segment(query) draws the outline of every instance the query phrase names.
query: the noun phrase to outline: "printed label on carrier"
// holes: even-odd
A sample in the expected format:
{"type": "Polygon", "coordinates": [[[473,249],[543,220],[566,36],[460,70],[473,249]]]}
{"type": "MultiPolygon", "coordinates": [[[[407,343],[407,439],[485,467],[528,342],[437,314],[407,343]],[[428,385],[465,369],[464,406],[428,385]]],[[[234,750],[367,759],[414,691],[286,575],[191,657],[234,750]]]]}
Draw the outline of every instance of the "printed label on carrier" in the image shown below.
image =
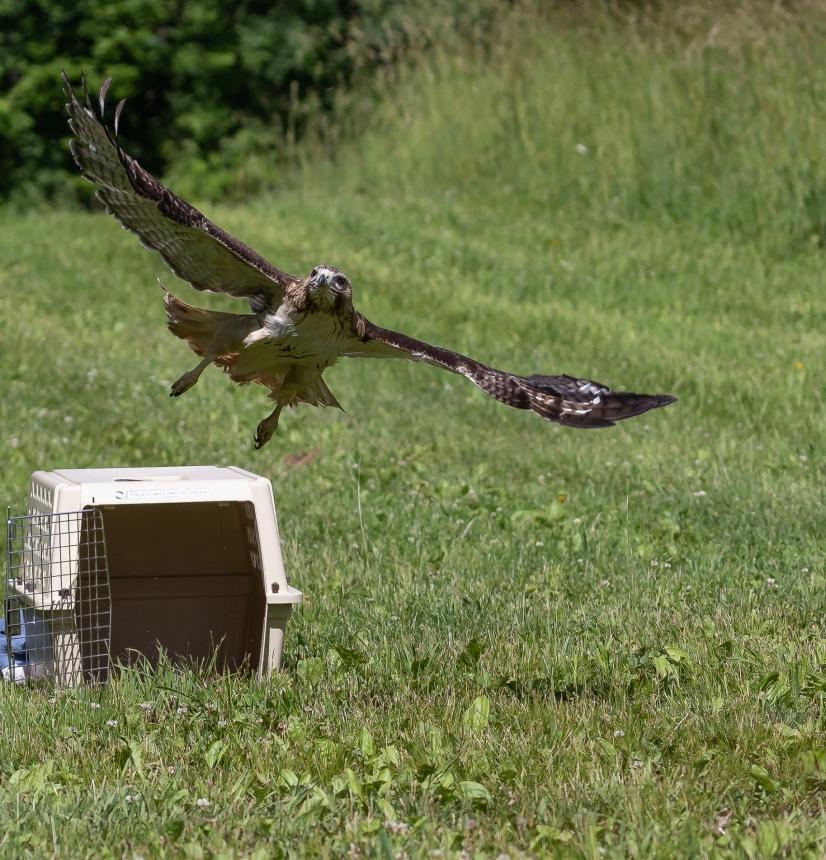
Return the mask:
{"type": "Polygon", "coordinates": [[[209,498],[214,495],[214,491],[208,487],[188,487],[184,486],[166,487],[129,486],[131,487],[119,487],[112,492],[112,498],[116,501],[165,501],[182,499],[209,498]]]}
{"type": "Polygon", "coordinates": [[[114,499],[119,500],[159,500],[212,497],[213,491],[207,487],[182,487],[178,486],[169,488],[147,487],[140,487],[120,488],[114,491],[114,499]]]}

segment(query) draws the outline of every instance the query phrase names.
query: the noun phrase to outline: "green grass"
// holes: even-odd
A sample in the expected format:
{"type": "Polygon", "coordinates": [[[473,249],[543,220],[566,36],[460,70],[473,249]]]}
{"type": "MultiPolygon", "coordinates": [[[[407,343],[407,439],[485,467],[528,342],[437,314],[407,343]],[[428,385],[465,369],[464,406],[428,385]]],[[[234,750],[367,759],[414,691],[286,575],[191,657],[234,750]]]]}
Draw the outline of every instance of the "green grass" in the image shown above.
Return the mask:
{"type": "Polygon", "coordinates": [[[307,161],[277,195],[209,213],[287,270],[303,272],[321,260],[342,266],[354,279],[357,306],[375,320],[516,371],[583,373],[616,386],[678,394],[679,404],[601,433],[563,430],[490,401],[471,386],[432,368],[389,362],[342,362],[326,376],[349,414],[308,409],[284,416],[280,433],[260,454],[251,449],[252,430],[269,407],[261,391],[235,388],[215,370],[177,402],[165,390],[193,359],[165,330],[156,278],[163,266],[102,215],[0,212],[0,289],[2,500],[19,504],[36,467],[234,463],[272,478],[290,578],[308,597],[288,628],[284,672],[267,682],[195,672],[128,673],[105,689],[60,693],[0,687],[0,856],[396,856],[459,855],[822,857],[826,844],[823,791],[826,780],[826,502],[826,333],[826,16],[814,10],[799,20],[757,5],[750,14],[694,12],[627,25],[601,14],[540,20],[525,12],[504,21],[492,57],[466,49],[437,52],[398,76],[386,101],[332,161],[307,161]],[[315,461],[292,469],[283,458],[316,449],[315,461]],[[732,812],[725,835],[715,834],[715,820],[726,808],[732,812]]]}

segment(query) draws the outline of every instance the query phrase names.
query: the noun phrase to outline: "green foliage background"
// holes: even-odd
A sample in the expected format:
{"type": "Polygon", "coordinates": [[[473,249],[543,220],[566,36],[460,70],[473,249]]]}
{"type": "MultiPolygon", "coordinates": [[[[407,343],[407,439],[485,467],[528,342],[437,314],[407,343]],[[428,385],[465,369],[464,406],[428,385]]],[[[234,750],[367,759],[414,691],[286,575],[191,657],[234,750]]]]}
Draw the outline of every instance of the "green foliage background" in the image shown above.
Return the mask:
{"type": "Polygon", "coordinates": [[[212,198],[230,192],[241,197],[272,181],[273,170],[313,119],[342,105],[357,78],[383,69],[403,52],[443,31],[480,29],[490,22],[494,2],[486,0],[463,4],[449,0],[432,3],[403,0],[286,0],[274,4],[256,0],[107,0],[0,0],[0,198],[66,198],[80,185],[62,144],[67,136],[59,75],[62,68],[76,82],[82,69],[95,87],[108,75],[114,78],[113,96],[130,100],[122,128],[128,135],[130,152],[163,175],[171,171],[188,191],[212,198]]]}

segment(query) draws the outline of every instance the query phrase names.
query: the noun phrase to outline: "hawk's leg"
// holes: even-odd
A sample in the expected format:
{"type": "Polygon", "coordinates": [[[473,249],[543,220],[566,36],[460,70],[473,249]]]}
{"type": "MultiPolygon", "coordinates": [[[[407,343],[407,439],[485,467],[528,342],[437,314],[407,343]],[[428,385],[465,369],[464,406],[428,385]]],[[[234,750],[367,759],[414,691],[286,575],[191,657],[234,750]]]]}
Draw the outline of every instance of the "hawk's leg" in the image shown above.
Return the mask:
{"type": "Polygon", "coordinates": [[[183,375],[171,385],[170,392],[170,397],[176,397],[181,395],[194,386],[207,366],[214,360],[214,356],[208,355],[194,368],[183,375]]]}
{"type": "Polygon", "coordinates": [[[258,425],[254,439],[254,444],[256,449],[262,448],[270,439],[276,430],[280,414],[284,406],[280,404],[275,408],[271,414],[261,421],[258,425]]]}

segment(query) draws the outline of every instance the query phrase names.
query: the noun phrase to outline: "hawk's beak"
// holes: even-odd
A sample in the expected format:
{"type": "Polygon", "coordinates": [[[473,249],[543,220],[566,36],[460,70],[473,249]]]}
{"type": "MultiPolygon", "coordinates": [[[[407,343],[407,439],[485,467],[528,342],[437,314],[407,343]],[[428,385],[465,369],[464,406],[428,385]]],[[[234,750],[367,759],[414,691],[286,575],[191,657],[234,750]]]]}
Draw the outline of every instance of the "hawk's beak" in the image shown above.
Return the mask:
{"type": "Polygon", "coordinates": [[[319,273],[313,279],[310,284],[310,293],[315,299],[323,304],[331,304],[334,297],[332,289],[331,280],[326,273],[319,273]]]}
{"type": "Polygon", "coordinates": [[[323,291],[329,291],[330,284],[330,280],[326,272],[319,272],[312,280],[310,284],[311,293],[314,295],[323,291]]]}

